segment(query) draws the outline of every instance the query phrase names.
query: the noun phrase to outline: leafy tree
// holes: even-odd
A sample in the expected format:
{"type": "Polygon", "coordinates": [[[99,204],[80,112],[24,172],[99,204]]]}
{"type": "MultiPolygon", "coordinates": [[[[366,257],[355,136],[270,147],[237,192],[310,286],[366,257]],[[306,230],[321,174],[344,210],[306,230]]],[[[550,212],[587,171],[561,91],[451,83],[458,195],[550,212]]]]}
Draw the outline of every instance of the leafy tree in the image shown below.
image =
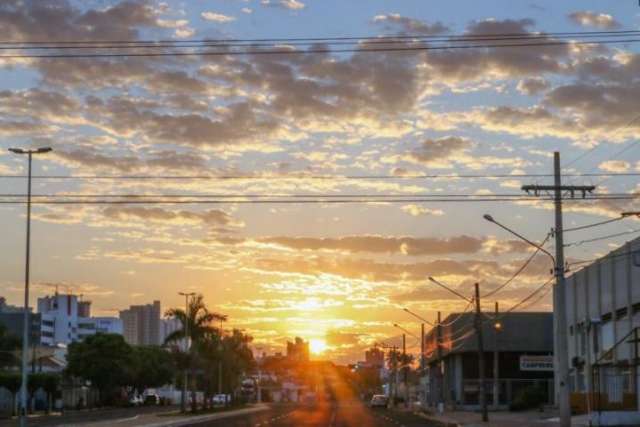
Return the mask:
{"type": "MultiPolygon", "coordinates": [[[[205,303],[202,295],[197,295],[189,302],[186,313],[184,309],[176,308],[169,309],[166,313],[167,316],[175,318],[179,320],[181,327],[172,333],[165,339],[165,343],[172,344],[176,347],[178,343],[186,337],[191,343],[188,353],[188,370],[192,372],[197,364],[196,354],[193,350],[198,347],[208,334],[214,334],[218,332],[214,322],[219,321],[226,321],[227,316],[209,311],[205,303]]],[[[196,411],[195,392],[195,383],[192,375],[191,387],[192,399],[192,411],[196,411]]],[[[186,401],[184,395],[182,401],[186,401]]]]}
{"type": "Polygon", "coordinates": [[[21,375],[18,373],[0,373],[0,387],[4,387],[10,391],[12,395],[12,409],[14,415],[16,412],[17,398],[17,394],[21,386],[21,375]]]}
{"type": "Polygon", "coordinates": [[[148,388],[155,388],[172,382],[175,372],[175,364],[170,352],[164,348],[152,346],[140,346],[132,348],[132,373],[131,384],[139,393],[148,388]]]}
{"type": "Polygon", "coordinates": [[[20,349],[21,343],[21,339],[17,336],[9,332],[3,324],[0,324],[0,368],[5,368],[19,365],[19,360],[17,355],[15,352],[20,349]]]}
{"type": "Polygon", "coordinates": [[[112,403],[119,388],[130,384],[131,374],[131,367],[133,363],[133,351],[120,334],[96,334],[85,338],[82,342],[75,342],[69,345],[68,349],[66,374],[71,376],[88,380],[99,390],[101,403],[105,404],[112,403]]]}

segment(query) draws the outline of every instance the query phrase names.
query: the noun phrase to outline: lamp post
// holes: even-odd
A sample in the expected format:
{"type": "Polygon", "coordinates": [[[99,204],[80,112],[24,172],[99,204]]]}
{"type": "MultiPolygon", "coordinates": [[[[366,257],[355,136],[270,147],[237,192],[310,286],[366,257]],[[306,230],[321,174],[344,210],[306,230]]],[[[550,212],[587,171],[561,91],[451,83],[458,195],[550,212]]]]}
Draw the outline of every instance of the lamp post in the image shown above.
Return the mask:
{"type": "MultiPolygon", "coordinates": [[[[192,297],[196,294],[193,292],[187,293],[183,292],[179,292],[179,296],[180,295],[185,297],[185,323],[184,327],[185,343],[185,348],[184,350],[188,360],[188,365],[190,365],[191,360],[190,356],[189,333],[189,324],[190,320],[189,311],[189,297],[192,297]]],[[[187,366],[184,371],[181,404],[181,412],[186,412],[186,398],[187,394],[188,372],[189,366],[187,366]]]]}
{"type": "Polygon", "coordinates": [[[554,334],[554,372],[558,406],[560,411],[560,426],[571,426],[571,419],[568,382],[569,378],[566,309],[566,305],[564,269],[564,246],[562,237],[562,225],[561,216],[556,215],[556,222],[557,226],[555,231],[556,239],[556,257],[540,245],[535,243],[508,227],[498,222],[490,214],[484,214],[483,218],[522,240],[546,254],[551,260],[553,264],[553,270],[556,280],[553,290],[554,334]]]}
{"type": "Polygon", "coordinates": [[[23,328],[21,367],[21,393],[20,426],[25,427],[27,424],[27,377],[29,336],[29,296],[30,274],[30,233],[31,211],[31,192],[32,170],[32,158],[34,154],[44,154],[53,150],[49,147],[43,147],[35,149],[9,148],[9,151],[15,154],[24,155],[28,155],[28,180],[27,203],[26,238],[25,277],[24,307],[23,328]]]}

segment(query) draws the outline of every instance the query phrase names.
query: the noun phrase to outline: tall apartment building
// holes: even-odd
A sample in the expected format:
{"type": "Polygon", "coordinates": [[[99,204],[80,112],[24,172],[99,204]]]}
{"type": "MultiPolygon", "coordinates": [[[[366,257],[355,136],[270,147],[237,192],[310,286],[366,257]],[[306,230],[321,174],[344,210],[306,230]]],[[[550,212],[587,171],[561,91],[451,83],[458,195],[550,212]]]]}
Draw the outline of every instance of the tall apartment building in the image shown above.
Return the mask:
{"type": "Polygon", "coordinates": [[[120,311],[120,317],[122,324],[125,341],[132,345],[161,345],[163,341],[163,335],[161,319],[161,308],[160,301],[155,301],[151,304],[141,305],[134,305],[125,310],[120,311]]]}

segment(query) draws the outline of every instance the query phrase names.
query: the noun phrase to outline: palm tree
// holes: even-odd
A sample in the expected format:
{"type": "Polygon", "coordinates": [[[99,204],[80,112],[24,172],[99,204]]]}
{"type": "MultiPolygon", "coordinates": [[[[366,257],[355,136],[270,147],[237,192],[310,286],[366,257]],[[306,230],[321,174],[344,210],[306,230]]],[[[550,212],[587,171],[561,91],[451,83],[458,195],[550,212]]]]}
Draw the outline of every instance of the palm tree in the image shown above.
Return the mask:
{"type": "MultiPolygon", "coordinates": [[[[203,295],[199,294],[192,298],[188,305],[187,312],[179,308],[174,308],[170,309],[166,312],[166,316],[178,319],[181,324],[181,328],[168,335],[165,340],[165,344],[175,344],[181,340],[186,339],[191,342],[187,352],[187,370],[193,371],[196,360],[195,359],[193,349],[199,347],[199,345],[206,336],[212,334],[219,334],[219,330],[215,327],[214,322],[218,321],[222,322],[226,320],[228,316],[210,311],[205,304],[203,295]]],[[[191,382],[192,406],[192,411],[196,411],[195,391],[193,377],[191,382]]],[[[182,401],[186,398],[183,394],[182,401]]]]}

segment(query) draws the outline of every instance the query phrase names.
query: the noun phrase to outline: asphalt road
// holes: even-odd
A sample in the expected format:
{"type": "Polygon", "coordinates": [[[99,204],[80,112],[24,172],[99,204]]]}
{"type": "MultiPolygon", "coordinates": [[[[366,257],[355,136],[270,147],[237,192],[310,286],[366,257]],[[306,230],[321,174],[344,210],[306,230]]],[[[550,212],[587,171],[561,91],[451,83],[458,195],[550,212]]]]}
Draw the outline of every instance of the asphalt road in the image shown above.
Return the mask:
{"type": "Polygon", "coordinates": [[[403,413],[382,409],[372,410],[356,400],[337,404],[319,404],[311,406],[296,407],[292,406],[275,406],[266,411],[251,414],[235,416],[201,423],[191,424],[192,427],[419,427],[426,427],[430,425],[425,419],[409,413],[403,413]]]}

